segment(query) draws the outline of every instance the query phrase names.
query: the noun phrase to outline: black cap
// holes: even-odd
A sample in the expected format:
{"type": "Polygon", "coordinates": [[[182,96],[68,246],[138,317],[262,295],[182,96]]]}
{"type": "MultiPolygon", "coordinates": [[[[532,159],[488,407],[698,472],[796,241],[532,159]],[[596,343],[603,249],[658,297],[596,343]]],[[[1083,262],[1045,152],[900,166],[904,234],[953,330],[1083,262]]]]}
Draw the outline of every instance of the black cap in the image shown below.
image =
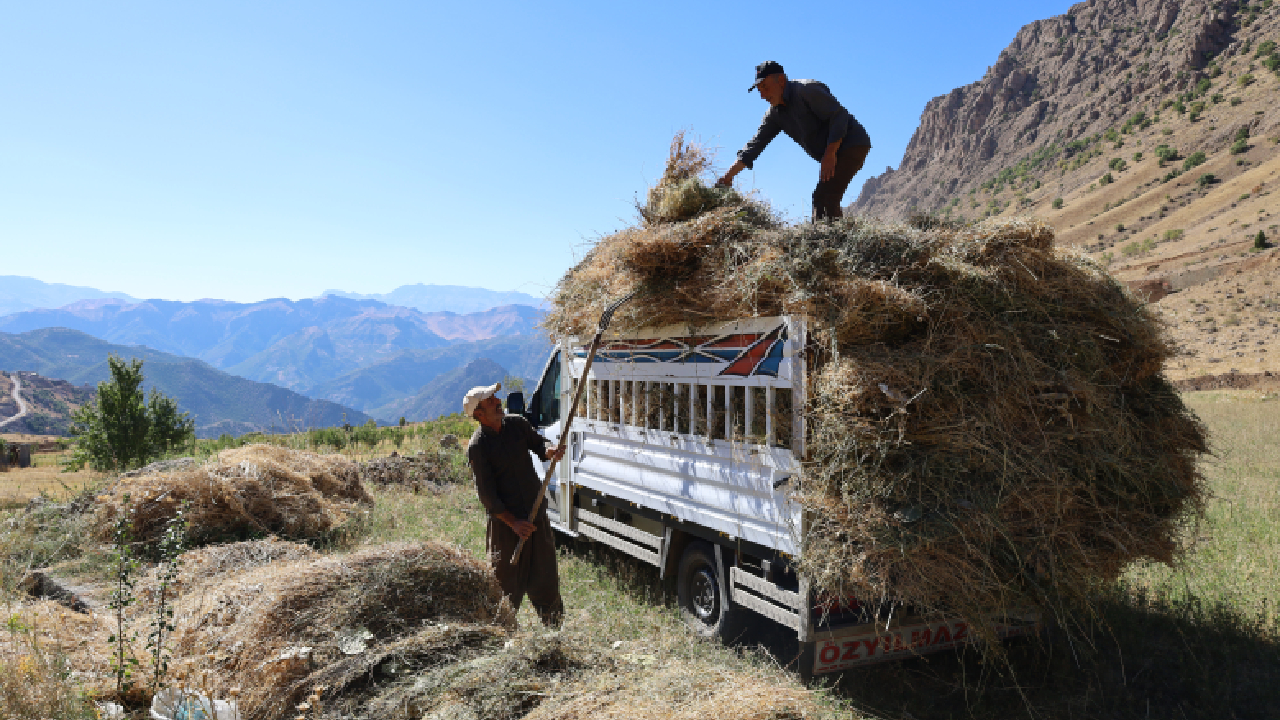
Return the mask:
{"type": "Polygon", "coordinates": [[[766,61],[756,66],[756,81],[748,88],[748,92],[754,90],[763,79],[770,75],[784,73],[783,67],[778,63],[774,61],[766,61]]]}

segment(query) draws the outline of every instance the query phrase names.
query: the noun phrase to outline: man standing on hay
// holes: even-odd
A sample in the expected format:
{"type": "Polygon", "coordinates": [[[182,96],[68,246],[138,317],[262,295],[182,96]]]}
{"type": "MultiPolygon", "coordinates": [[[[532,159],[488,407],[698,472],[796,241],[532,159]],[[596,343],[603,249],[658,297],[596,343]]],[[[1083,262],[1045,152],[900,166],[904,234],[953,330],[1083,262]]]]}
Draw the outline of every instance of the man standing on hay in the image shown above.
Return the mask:
{"type": "Polygon", "coordinates": [[[755,160],[779,132],[784,132],[799,144],[811,157],[820,162],[820,178],[812,195],[812,220],[843,217],[842,198],[852,179],[863,166],[872,145],[867,131],[835,98],[825,84],[815,80],[788,80],[781,64],[769,61],[756,66],[756,81],[748,90],[756,89],[770,105],[756,134],[738,154],[737,160],[717,182],[717,186],[729,186],[737,174],[752,167],[755,160]]]}
{"type": "Polygon", "coordinates": [[[530,457],[531,451],[544,461],[559,458],[563,451],[557,448],[548,450],[549,443],[520,415],[505,415],[500,400],[495,396],[502,384],[472,388],[463,400],[463,412],[481,423],[468,444],[467,455],[474,476],[479,499],[488,513],[486,541],[490,561],[503,593],[508,597],[513,609],[518,609],[526,593],[544,624],[550,627],[560,627],[564,610],[559,588],[556,549],[544,502],[533,523],[526,520],[541,491],[542,482],[530,457]],[[513,565],[510,560],[521,538],[527,541],[517,564],[513,565]]]}

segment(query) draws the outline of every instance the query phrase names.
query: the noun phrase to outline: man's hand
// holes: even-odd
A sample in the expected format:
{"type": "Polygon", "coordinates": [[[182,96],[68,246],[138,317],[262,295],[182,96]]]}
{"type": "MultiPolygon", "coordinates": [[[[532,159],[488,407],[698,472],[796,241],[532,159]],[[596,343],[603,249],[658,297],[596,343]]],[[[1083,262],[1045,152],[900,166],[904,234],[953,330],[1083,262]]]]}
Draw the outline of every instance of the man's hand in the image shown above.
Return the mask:
{"type": "Polygon", "coordinates": [[[837,161],[837,154],[842,141],[838,140],[829,144],[825,150],[820,165],[820,181],[828,181],[834,177],[837,161]]]}
{"type": "Polygon", "coordinates": [[[500,520],[506,524],[523,540],[527,540],[537,529],[536,525],[527,521],[518,519],[509,511],[496,516],[500,520]]]}
{"type": "Polygon", "coordinates": [[[735,176],[743,170],[746,166],[740,161],[736,161],[723,176],[718,179],[715,184],[716,187],[730,187],[735,176]]]}
{"type": "Polygon", "coordinates": [[[549,448],[546,452],[547,461],[559,461],[563,457],[565,450],[563,447],[557,446],[549,446],[549,448]]]}

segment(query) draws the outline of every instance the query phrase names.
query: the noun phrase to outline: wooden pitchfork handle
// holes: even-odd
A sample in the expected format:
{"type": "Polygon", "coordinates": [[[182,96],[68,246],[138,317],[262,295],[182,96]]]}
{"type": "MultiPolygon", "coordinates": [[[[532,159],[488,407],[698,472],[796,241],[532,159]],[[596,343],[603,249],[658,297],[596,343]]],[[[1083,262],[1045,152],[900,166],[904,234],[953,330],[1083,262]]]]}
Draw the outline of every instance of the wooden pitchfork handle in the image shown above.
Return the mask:
{"type": "MultiPolygon", "coordinates": [[[[590,344],[585,365],[576,387],[567,417],[563,426],[556,450],[563,452],[569,437],[569,428],[576,415],[580,400],[585,388],[588,374],[605,331],[615,311],[624,303],[636,295],[636,291],[633,292],[609,305],[600,318],[597,331],[590,344]]],[[[558,464],[558,458],[553,458],[547,470],[539,492],[527,521],[533,523],[541,505],[558,464]]],[[[526,541],[521,538],[510,560],[510,564],[516,564],[526,541]]],[[[569,365],[567,357],[563,366],[567,372],[569,365]]]]}

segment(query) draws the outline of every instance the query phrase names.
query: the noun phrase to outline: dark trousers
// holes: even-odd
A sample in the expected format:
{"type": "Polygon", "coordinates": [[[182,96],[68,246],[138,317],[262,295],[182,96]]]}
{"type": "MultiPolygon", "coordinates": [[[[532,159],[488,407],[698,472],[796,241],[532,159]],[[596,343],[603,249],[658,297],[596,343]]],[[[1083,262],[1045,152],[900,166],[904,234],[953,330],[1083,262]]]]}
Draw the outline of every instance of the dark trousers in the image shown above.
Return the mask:
{"type": "Polygon", "coordinates": [[[843,196],[856,173],[860,171],[870,150],[870,146],[848,146],[842,144],[838,152],[834,175],[830,180],[819,181],[812,195],[812,217],[813,221],[829,218],[839,218],[843,216],[841,204],[843,196]]]}
{"type": "Polygon", "coordinates": [[[553,532],[544,508],[535,522],[537,529],[526,542],[518,562],[512,566],[510,560],[519,541],[518,535],[502,521],[492,517],[488,520],[486,543],[491,564],[502,590],[515,610],[519,608],[526,593],[545,626],[558,628],[562,621],[564,610],[559,588],[557,558],[553,532]]]}

